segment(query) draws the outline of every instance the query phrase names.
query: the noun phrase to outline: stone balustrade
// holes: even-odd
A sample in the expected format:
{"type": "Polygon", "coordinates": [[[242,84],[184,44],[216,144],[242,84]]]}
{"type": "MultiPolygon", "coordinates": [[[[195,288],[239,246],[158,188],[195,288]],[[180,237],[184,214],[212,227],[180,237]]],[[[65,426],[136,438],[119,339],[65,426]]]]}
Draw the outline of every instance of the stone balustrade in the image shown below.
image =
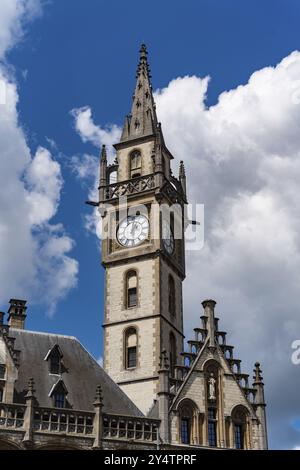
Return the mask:
{"type": "Polygon", "coordinates": [[[0,428],[14,429],[18,429],[23,428],[24,424],[24,418],[26,407],[27,406],[15,404],[10,404],[0,403],[0,428]]]}
{"type": "Polygon", "coordinates": [[[132,440],[137,441],[152,442],[156,442],[158,438],[158,434],[159,420],[144,418],[134,418],[126,416],[103,414],[103,438],[132,440]]]}

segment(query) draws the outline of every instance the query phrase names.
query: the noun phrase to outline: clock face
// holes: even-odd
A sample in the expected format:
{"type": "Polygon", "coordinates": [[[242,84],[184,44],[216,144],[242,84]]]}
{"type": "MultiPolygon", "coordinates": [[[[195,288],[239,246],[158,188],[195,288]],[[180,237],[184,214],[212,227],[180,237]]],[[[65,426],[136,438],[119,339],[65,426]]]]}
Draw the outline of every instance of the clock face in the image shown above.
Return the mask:
{"type": "Polygon", "coordinates": [[[167,252],[167,253],[172,254],[174,250],[174,237],[171,229],[169,224],[164,220],[162,226],[162,233],[163,243],[164,247],[167,252]]]}
{"type": "Polygon", "coordinates": [[[119,225],[117,232],[117,239],[119,243],[123,246],[128,247],[133,247],[138,245],[142,243],[148,237],[149,231],[149,222],[147,218],[143,215],[137,215],[135,216],[130,216],[123,220],[119,225]]]}

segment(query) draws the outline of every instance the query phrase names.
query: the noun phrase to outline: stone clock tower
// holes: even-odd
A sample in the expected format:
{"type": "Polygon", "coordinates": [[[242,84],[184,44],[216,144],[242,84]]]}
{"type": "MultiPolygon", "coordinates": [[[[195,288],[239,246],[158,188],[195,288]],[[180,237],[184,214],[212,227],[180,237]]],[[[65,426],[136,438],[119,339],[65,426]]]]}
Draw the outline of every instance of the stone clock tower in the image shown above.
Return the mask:
{"type": "Polygon", "coordinates": [[[102,262],[105,269],[104,358],[104,366],[107,372],[144,413],[148,412],[158,391],[158,379],[159,359],[163,350],[168,352],[171,369],[182,361],[180,356],[183,346],[182,284],[185,274],[183,207],[186,201],[186,190],[184,166],[180,164],[178,179],[173,176],[171,169],[172,156],[165,144],[160,124],[157,119],[150,78],[146,47],[142,44],[137,72],[137,80],[133,98],[131,113],[126,117],[120,142],[114,145],[116,152],[115,162],[108,166],[105,147],[102,148],[100,167],[99,206],[103,221],[102,262]]]}

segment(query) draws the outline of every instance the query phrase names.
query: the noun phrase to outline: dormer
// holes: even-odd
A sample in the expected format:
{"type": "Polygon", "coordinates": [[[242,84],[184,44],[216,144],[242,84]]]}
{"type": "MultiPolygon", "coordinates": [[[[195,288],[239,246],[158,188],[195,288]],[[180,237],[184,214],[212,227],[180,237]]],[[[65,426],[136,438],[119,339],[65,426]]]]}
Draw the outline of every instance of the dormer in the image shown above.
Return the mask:
{"type": "Polygon", "coordinates": [[[67,400],[68,391],[67,388],[62,379],[59,379],[57,383],[53,386],[49,394],[49,397],[51,397],[53,402],[53,407],[58,408],[69,408],[71,407],[67,400]]]}
{"type": "Polygon", "coordinates": [[[61,375],[62,373],[67,372],[67,370],[63,363],[63,355],[61,350],[59,346],[55,345],[52,349],[49,350],[44,360],[48,362],[49,370],[49,374],[57,375],[61,375]]]}

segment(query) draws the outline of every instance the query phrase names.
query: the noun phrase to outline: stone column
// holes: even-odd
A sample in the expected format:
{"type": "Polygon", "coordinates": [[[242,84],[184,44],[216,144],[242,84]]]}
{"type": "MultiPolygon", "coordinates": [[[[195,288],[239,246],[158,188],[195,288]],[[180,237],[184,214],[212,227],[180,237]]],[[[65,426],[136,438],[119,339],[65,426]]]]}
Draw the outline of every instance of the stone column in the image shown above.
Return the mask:
{"type": "Polygon", "coordinates": [[[164,349],[160,357],[160,363],[158,372],[159,376],[159,390],[158,394],[159,414],[159,418],[161,421],[159,430],[161,439],[163,443],[169,443],[170,439],[169,413],[169,398],[170,392],[169,375],[170,371],[167,357],[167,353],[164,349]]]}
{"type": "Polygon", "coordinates": [[[23,439],[23,443],[27,446],[32,446],[34,438],[33,439],[34,427],[34,408],[36,404],[36,401],[34,385],[34,380],[35,379],[31,378],[28,383],[28,390],[25,398],[26,400],[26,408],[24,416],[24,424],[25,434],[23,439]]]}
{"type": "Polygon", "coordinates": [[[100,449],[102,448],[103,426],[103,416],[102,412],[103,404],[103,399],[101,385],[97,386],[95,400],[93,404],[95,412],[94,420],[93,425],[93,432],[94,436],[95,436],[93,445],[93,449],[100,449]]]}
{"type": "Polygon", "coordinates": [[[262,372],[260,368],[260,363],[255,363],[253,388],[256,389],[256,393],[254,402],[254,406],[256,411],[256,414],[259,420],[259,430],[258,434],[259,444],[260,449],[264,450],[268,448],[267,430],[266,417],[266,409],[265,411],[266,406],[264,394],[264,387],[263,378],[261,374],[262,372]]]}

